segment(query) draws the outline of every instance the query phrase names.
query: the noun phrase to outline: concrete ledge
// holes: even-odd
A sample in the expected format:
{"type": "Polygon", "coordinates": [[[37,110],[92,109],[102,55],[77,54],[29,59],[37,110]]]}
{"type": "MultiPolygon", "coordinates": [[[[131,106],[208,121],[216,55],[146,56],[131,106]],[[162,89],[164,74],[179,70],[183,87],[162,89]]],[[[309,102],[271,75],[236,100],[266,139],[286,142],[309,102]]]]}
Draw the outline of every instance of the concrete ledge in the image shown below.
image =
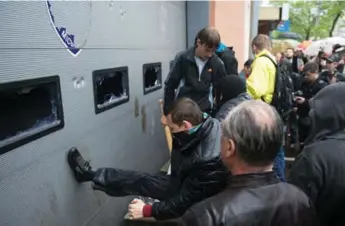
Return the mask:
{"type": "Polygon", "coordinates": [[[124,226],[162,226],[177,226],[178,224],[178,219],[174,219],[165,221],[158,221],[153,218],[145,218],[134,220],[129,219],[129,217],[127,213],[124,218],[124,226]]]}

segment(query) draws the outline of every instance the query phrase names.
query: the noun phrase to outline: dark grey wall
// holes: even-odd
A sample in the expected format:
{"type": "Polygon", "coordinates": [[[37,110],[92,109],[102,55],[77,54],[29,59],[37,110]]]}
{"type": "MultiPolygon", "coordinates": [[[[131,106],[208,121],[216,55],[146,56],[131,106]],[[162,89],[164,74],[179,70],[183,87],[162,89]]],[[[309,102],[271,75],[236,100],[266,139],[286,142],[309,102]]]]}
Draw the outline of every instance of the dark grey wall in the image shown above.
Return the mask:
{"type": "Polygon", "coordinates": [[[210,3],[209,1],[188,1],[186,2],[187,24],[187,42],[188,48],[194,45],[194,40],[196,35],[198,31],[205,27],[209,25],[210,3]]]}
{"type": "Polygon", "coordinates": [[[162,97],[163,89],[143,96],[142,64],[153,62],[162,62],[164,81],[169,69],[169,63],[178,51],[184,50],[186,45],[185,2],[140,1],[136,2],[129,1],[93,2],[81,1],[77,2],[61,1],[52,3],[56,22],[67,27],[68,32],[75,33],[77,42],[83,44],[85,49],[76,57],[71,56],[65,49],[52,27],[45,1],[1,1],[0,9],[0,83],[56,75],[60,75],[65,121],[66,125],[63,129],[0,156],[0,226],[74,226],[119,225],[127,209],[129,198],[113,198],[92,190],[90,184],[77,185],[66,162],[66,151],[73,146],[77,146],[87,159],[91,159],[94,167],[115,167],[152,172],[156,172],[168,159],[168,152],[163,130],[160,124],[160,112],[157,100],[162,97]],[[94,110],[92,70],[110,68],[128,65],[129,69],[130,101],[96,116],[94,110]],[[137,97],[140,107],[146,109],[146,116],[134,117],[134,104],[137,97]],[[72,79],[84,77],[85,87],[78,89],[74,88],[72,79]],[[141,127],[143,118],[146,123],[146,132],[141,127]]]}

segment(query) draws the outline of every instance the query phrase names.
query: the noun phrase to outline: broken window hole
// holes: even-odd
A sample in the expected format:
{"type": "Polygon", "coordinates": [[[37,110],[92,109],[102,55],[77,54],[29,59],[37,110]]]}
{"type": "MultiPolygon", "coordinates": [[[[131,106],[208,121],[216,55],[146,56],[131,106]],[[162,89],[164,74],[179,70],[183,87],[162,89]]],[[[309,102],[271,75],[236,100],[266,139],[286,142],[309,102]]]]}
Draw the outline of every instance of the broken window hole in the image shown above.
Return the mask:
{"type": "Polygon", "coordinates": [[[98,114],[105,111],[129,101],[129,84],[128,71],[128,67],[121,67],[117,68],[97,70],[93,72],[94,95],[95,109],[96,114],[98,114]]]}
{"type": "Polygon", "coordinates": [[[153,92],[162,88],[162,76],[161,63],[150,63],[148,64],[144,64],[143,67],[143,83],[144,95],[153,92]]]}
{"type": "Polygon", "coordinates": [[[49,77],[0,84],[0,102],[2,106],[0,109],[0,154],[4,153],[63,128],[64,124],[63,110],[61,96],[60,80],[58,75],[49,77]]]}

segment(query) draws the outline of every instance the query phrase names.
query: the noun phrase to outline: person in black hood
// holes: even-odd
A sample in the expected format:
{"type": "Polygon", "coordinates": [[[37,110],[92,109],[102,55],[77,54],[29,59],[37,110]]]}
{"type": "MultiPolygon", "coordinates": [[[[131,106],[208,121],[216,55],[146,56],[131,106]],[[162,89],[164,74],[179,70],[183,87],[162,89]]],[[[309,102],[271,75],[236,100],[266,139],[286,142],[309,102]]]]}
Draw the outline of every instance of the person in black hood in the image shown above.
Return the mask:
{"type": "MultiPolygon", "coordinates": [[[[246,86],[245,81],[237,75],[229,75],[222,79],[220,83],[219,90],[221,94],[221,103],[222,103],[221,107],[217,113],[215,117],[217,120],[222,121],[224,120],[232,109],[241,103],[247,100],[252,100],[251,96],[246,92],[246,86]]],[[[281,180],[285,182],[285,154],[283,148],[281,148],[278,153],[274,161],[273,169],[281,180]]]]}
{"type": "Polygon", "coordinates": [[[234,54],[234,51],[232,50],[224,44],[222,43],[221,42],[217,50],[216,51],[217,56],[221,59],[224,65],[226,73],[229,74],[238,74],[238,62],[234,54]]]}
{"type": "Polygon", "coordinates": [[[304,149],[301,154],[297,157],[290,172],[289,182],[299,187],[309,196],[315,207],[317,216],[321,226],[345,226],[345,194],[344,190],[345,186],[345,107],[345,83],[337,83],[328,86],[323,89],[313,98],[309,101],[311,126],[309,135],[306,140],[304,149]]]}
{"type": "Polygon", "coordinates": [[[145,204],[142,200],[134,199],[129,206],[129,216],[132,220],[144,217],[153,217],[159,220],[180,217],[191,206],[196,203],[219,192],[225,187],[228,176],[228,171],[223,164],[220,157],[220,126],[219,122],[201,111],[199,106],[193,101],[187,98],[183,98],[172,103],[168,109],[168,113],[166,122],[173,134],[173,148],[171,154],[171,175],[151,175],[146,173],[112,168],[100,168],[94,171],[78,150],[73,147],[68,154],[68,162],[78,182],[94,182],[94,189],[103,191],[109,195],[117,197],[120,196],[137,195],[161,200],[152,204],[145,204]]]}
{"type": "Polygon", "coordinates": [[[225,77],[220,81],[219,89],[220,95],[221,93],[221,98],[220,102],[221,106],[217,113],[215,117],[217,120],[222,121],[228,114],[231,110],[233,108],[243,101],[253,99],[247,94],[246,89],[246,85],[244,80],[237,75],[229,75],[225,77]]]}

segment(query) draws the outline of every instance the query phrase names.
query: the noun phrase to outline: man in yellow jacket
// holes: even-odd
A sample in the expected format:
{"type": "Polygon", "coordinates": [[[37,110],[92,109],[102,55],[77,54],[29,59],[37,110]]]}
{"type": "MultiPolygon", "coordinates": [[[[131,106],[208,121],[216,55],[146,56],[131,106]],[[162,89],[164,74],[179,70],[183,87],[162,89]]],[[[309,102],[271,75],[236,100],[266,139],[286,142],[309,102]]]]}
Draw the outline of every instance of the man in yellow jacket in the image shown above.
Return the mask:
{"type": "MultiPolygon", "coordinates": [[[[275,86],[276,72],[277,69],[273,62],[269,59],[271,59],[276,62],[275,58],[269,51],[271,48],[271,42],[270,38],[266,35],[259,34],[255,37],[252,42],[252,47],[255,58],[251,68],[251,73],[246,82],[247,86],[247,93],[254,99],[258,99],[262,100],[267,103],[270,104],[272,100],[275,86]]],[[[282,181],[286,181],[285,178],[285,155],[284,150],[282,147],[274,161],[274,170],[282,181]]]]}
{"type": "Polygon", "coordinates": [[[254,99],[259,99],[263,100],[267,103],[271,103],[274,91],[276,71],[276,66],[271,62],[272,61],[263,55],[270,57],[275,62],[275,57],[268,51],[271,47],[271,41],[267,35],[260,34],[255,37],[252,42],[253,53],[255,54],[255,58],[251,68],[251,73],[247,80],[247,91],[250,96],[254,99]]]}

